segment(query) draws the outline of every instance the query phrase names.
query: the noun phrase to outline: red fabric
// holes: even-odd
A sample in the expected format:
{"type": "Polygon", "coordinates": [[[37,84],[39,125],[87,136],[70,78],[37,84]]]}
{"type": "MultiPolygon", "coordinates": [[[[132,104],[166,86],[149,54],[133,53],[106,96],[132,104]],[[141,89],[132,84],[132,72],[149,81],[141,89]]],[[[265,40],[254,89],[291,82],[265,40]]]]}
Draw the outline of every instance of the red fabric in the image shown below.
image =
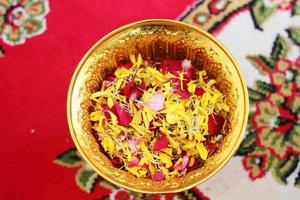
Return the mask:
{"type": "Polygon", "coordinates": [[[47,29],[43,34],[26,40],[25,44],[11,47],[12,46],[3,45],[7,55],[0,59],[0,100],[1,104],[0,111],[1,124],[0,129],[1,136],[0,195],[0,199],[93,199],[101,197],[102,191],[96,191],[90,195],[78,189],[74,180],[75,168],[68,170],[52,163],[57,154],[73,146],[69,133],[66,117],[66,99],[69,82],[76,66],[84,54],[96,41],[109,32],[122,25],[135,21],[150,18],[164,18],[175,19],[193,0],[174,1],[170,0],[117,1],[119,0],[101,1],[97,0],[79,1],[63,0],[65,1],[49,1],[50,11],[46,17],[47,29]]]}

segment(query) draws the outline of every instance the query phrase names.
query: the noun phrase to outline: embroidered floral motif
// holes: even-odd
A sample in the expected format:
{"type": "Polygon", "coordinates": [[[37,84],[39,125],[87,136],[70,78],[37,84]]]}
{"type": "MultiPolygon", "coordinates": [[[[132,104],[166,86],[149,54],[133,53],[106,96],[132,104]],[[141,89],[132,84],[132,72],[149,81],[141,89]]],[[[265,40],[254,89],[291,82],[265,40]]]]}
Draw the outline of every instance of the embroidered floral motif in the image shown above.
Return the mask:
{"type": "MultiPolygon", "coordinates": [[[[283,37],[278,35],[273,45],[271,56],[266,56],[260,55],[247,57],[250,61],[260,72],[268,77],[269,82],[256,81],[256,89],[249,88],[249,94],[253,110],[250,115],[248,127],[248,133],[241,145],[237,155],[245,156],[242,160],[244,168],[249,172],[249,177],[254,180],[263,177],[270,170],[275,179],[280,183],[287,184],[287,179],[291,173],[295,171],[299,161],[300,149],[300,81],[300,56],[295,60],[291,60],[286,58],[291,48],[289,42],[283,37]]],[[[299,184],[299,176],[295,181],[295,185],[299,184]]]]}
{"type": "Polygon", "coordinates": [[[11,45],[15,45],[24,43],[26,39],[40,34],[44,32],[46,28],[46,22],[45,17],[49,11],[48,2],[47,0],[0,0],[0,37],[3,39],[4,43],[11,45]]]}

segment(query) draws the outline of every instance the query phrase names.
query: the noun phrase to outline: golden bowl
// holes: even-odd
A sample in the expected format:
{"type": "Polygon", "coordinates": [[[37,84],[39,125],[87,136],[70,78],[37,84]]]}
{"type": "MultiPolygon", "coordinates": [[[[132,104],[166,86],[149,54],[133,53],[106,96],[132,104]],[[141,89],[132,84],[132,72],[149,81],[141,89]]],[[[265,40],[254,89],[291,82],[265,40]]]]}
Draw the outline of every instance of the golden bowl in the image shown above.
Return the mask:
{"type": "Polygon", "coordinates": [[[237,64],[232,56],[227,49],[210,34],[194,26],[172,20],[154,19],[136,22],[122,27],[113,31],[98,41],[84,56],[78,65],[74,73],[69,87],[67,103],[67,113],[68,123],[74,143],[82,156],[88,163],[99,175],[118,186],[126,188],[133,191],[145,193],[164,193],[179,192],[188,189],[201,183],[211,177],[221,169],[233,155],[237,149],[243,137],[247,122],[248,114],[248,94],[246,84],[242,74],[237,64]],[[108,74],[113,72],[117,65],[127,62],[131,54],[136,54],[141,53],[143,57],[150,57],[154,60],[166,57],[170,57],[178,59],[190,59],[195,67],[207,70],[209,77],[216,79],[218,87],[227,97],[227,103],[230,107],[230,111],[226,128],[226,135],[222,141],[220,149],[214,155],[208,159],[202,167],[191,172],[180,178],[172,178],[159,182],[146,178],[137,178],[125,171],[114,167],[109,159],[99,150],[99,146],[92,134],[92,130],[89,116],[91,105],[89,95],[99,89],[100,82],[105,79],[108,74]]]}

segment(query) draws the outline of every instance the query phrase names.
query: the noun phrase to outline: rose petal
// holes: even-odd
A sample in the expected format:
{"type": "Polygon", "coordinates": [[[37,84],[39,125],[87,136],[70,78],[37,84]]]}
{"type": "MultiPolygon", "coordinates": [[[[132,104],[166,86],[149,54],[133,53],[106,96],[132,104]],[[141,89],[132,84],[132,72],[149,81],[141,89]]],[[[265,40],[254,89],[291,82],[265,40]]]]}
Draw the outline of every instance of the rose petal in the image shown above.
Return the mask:
{"type": "Polygon", "coordinates": [[[145,80],[143,80],[140,85],[141,86],[139,86],[141,90],[146,90],[146,85],[144,81],[145,80]]]}
{"type": "Polygon", "coordinates": [[[108,105],[104,104],[106,105],[102,105],[102,108],[105,116],[108,122],[109,121],[111,120],[111,117],[108,111],[110,111],[110,107],[109,109],[108,105]]]}
{"type": "Polygon", "coordinates": [[[206,146],[208,150],[208,155],[210,155],[216,151],[217,147],[218,146],[214,143],[212,143],[208,142],[206,145],[206,146]]]}
{"type": "Polygon", "coordinates": [[[200,87],[198,87],[197,89],[196,87],[195,94],[198,96],[202,96],[203,95],[205,91],[200,87]]]}
{"type": "Polygon", "coordinates": [[[123,133],[122,132],[119,136],[119,139],[122,141],[126,139],[126,135],[123,133]]]}
{"type": "Polygon", "coordinates": [[[152,179],[156,181],[160,181],[164,180],[164,173],[161,171],[156,171],[155,174],[152,175],[152,179]]]}
{"type": "Polygon", "coordinates": [[[155,143],[152,149],[154,151],[159,151],[163,149],[168,147],[168,143],[169,143],[168,139],[166,135],[162,135],[155,143]]]}
{"type": "Polygon", "coordinates": [[[172,90],[174,91],[173,92],[181,96],[182,98],[187,99],[191,96],[191,94],[187,92],[185,92],[177,88],[176,88],[172,90]]]}
{"type": "Polygon", "coordinates": [[[208,126],[208,134],[211,135],[215,135],[221,132],[225,120],[224,119],[221,115],[217,114],[216,114],[212,113],[214,114],[209,115],[208,126]]]}
{"type": "Polygon", "coordinates": [[[184,59],[181,64],[183,70],[186,71],[190,68],[192,67],[191,62],[191,60],[184,59]]]}
{"type": "Polygon", "coordinates": [[[114,166],[118,168],[122,167],[123,166],[123,162],[120,158],[116,157],[114,157],[111,159],[114,166]]]}
{"type": "Polygon", "coordinates": [[[158,93],[154,93],[156,94],[153,94],[148,103],[148,105],[151,109],[155,111],[159,111],[163,109],[164,108],[165,96],[162,95],[158,93]]]}
{"type": "Polygon", "coordinates": [[[128,166],[133,167],[134,166],[138,166],[140,159],[135,156],[134,156],[132,160],[128,163],[128,166]]]}
{"type": "Polygon", "coordinates": [[[180,85],[180,79],[178,78],[170,78],[170,82],[174,85],[178,85],[176,86],[180,85]]]}
{"type": "Polygon", "coordinates": [[[180,164],[175,168],[180,171],[184,169],[187,165],[189,161],[189,160],[188,156],[183,156],[181,164],[180,164]]]}
{"type": "Polygon", "coordinates": [[[128,147],[129,147],[131,152],[133,153],[137,152],[137,147],[136,146],[139,142],[136,140],[129,140],[128,143],[128,147]]]}
{"type": "Polygon", "coordinates": [[[189,81],[195,78],[196,72],[195,68],[193,67],[189,68],[184,74],[184,79],[188,80],[189,81]]]}
{"type": "Polygon", "coordinates": [[[127,111],[120,103],[116,103],[112,108],[111,110],[117,117],[119,125],[126,126],[128,126],[132,120],[132,117],[127,111]]]}
{"type": "Polygon", "coordinates": [[[141,92],[135,84],[133,80],[131,80],[127,82],[124,88],[121,92],[121,94],[123,94],[130,99],[138,99],[142,96],[141,92]]]}
{"type": "Polygon", "coordinates": [[[162,67],[162,72],[165,67],[167,69],[165,70],[175,75],[179,75],[178,74],[182,67],[181,66],[181,62],[177,60],[173,59],[165,59],[163,63],[161,69],[162,67]]]}

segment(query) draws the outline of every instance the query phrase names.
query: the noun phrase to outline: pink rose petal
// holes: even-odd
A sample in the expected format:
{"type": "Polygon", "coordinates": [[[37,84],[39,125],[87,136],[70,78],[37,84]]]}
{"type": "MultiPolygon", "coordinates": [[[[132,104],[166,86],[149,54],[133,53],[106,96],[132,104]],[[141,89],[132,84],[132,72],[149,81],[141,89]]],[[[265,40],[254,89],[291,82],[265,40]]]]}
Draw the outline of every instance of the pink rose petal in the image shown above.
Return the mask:
{"type": "Polygon", "coordinates": [[[155,143],[152,149],[154,151],[159,151],[163,149],[168,147],[168,143],[169,143],[166,135],[162,135],[155,143]]]}
{"type": "Polygon", "coordinates": [[[140,161],[140,159],[135,156],[134,156],[132,160],[128,163],[128,166],[133,167],[134,166],[138,166],[138,165],[140,161]]]}
{"type": "Polygon", "coordinates": [[[158,93],[154,93],[156,94],[153,94],[148,103],[148,105],[151,109],[155,111],[159,111],[163,109],[164,107],[165,96],[162,95],[158,93]]]}
{"type": "Polygon", "coordinates": [[[152,179],[156,181],[160,181],[164,180],[164,173],[161,171],[156,171],[155,174],[152,175],[152,179]]]}
{"type": "Polygon", "coordinates": [[[181,171],[182,170],[187,166],[189,159],[187,156],[184,156],[182,159],[181,165],[180,163],[176,168],[177,170],[181,171]]]}
{"type": "Polygon", "coordinates": [[[192,67],[191,62],[191,60],[188,60],[186,59],[182,61],[181,65],[183,70],[186,71],[192,67]]]}
{"type": "Polygon", "coordinates": [[[136,147],[139,142],[140,141],[135,140],[132,140],[132,139],[128,141],[128,145],[130,149],[131,152],[133,153],[137,152],[137,147],[136,147]]]}
{"type": "Polygon", "coordinates": [[[112,108],[111,110],[116,116],[118,120],[119,124],[120,125],[124,126],[128,126],[132,120],[132,117],[128,112],[120,103],[116,103],[112,108]]]}

